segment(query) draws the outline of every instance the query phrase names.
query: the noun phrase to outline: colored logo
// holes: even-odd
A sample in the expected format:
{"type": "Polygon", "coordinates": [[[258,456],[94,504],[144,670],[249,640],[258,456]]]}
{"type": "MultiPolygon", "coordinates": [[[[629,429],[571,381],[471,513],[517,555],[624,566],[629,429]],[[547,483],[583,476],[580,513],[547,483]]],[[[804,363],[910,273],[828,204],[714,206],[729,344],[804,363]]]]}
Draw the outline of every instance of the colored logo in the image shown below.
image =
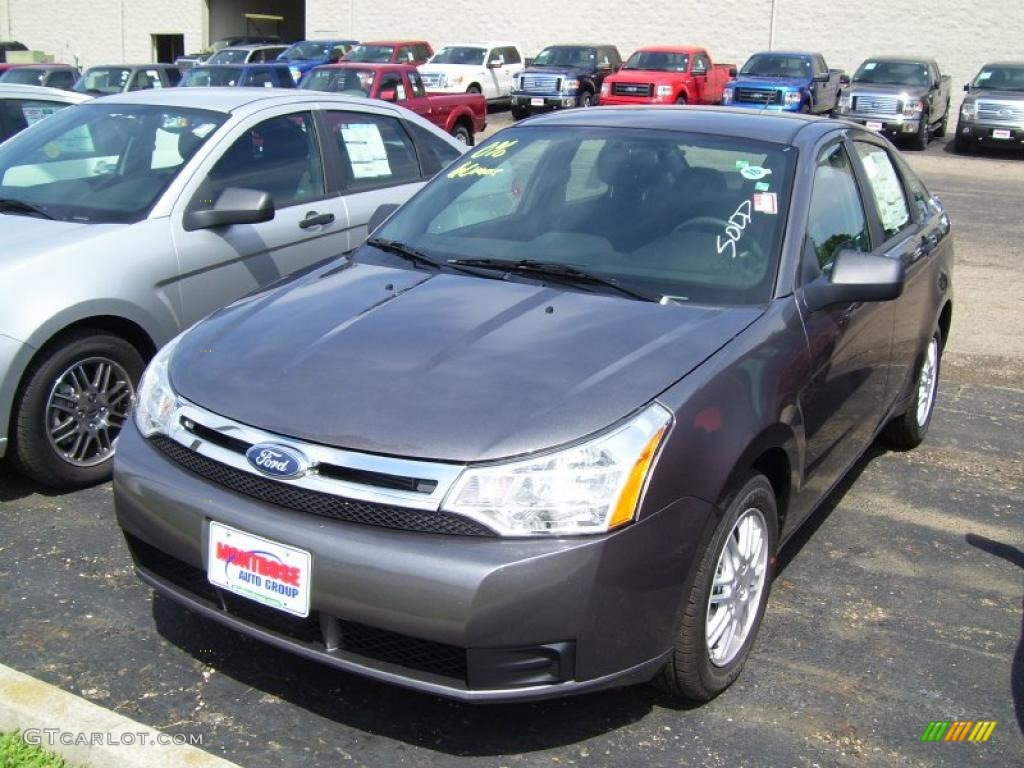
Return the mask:
{"type": "Polygon", "coordinates": [[[958,742],[967,741],[979,742],[988,741],[997,723],[996,721],[931,721],[925,729],[921,737],[922,742],[954,741],[958,742]]]}
{"type": "Polygon", "coordinates": [[[261,443],[252,446],[246,453],[246,457],[251,466],[263,474],[274,478],[289,479],[301,476],[309,469],[310,463],[306,457],[296,450],[273,444],[261,443]]]}

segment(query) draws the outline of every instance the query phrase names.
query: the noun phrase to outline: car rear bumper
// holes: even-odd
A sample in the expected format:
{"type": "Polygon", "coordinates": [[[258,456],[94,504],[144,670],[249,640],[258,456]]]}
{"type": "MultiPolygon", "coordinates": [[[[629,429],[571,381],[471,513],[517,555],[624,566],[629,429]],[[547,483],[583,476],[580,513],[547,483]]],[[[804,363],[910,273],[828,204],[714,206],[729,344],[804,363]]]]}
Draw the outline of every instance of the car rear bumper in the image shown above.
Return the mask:
{"type": "Polygon", "coordinates": [[[141,578],[165,595],[199,613],[262,640],[341,669],[442,696],[469,701],[540,699],[641,682],[652,678],[670,655],[682,587],[712,514],[709,504],[686,498],[634,524],[608,535],[554,539],[509,539],[497,537],[424,534],[347,523],[273,506],[225,489],[187,471],[141,437],[132,423],[122,433],[115,464],[114,505],[141,578]],[[210,520],[312,553],[310,618],[294,617],[215,588],[205,578],[210,520]]]}

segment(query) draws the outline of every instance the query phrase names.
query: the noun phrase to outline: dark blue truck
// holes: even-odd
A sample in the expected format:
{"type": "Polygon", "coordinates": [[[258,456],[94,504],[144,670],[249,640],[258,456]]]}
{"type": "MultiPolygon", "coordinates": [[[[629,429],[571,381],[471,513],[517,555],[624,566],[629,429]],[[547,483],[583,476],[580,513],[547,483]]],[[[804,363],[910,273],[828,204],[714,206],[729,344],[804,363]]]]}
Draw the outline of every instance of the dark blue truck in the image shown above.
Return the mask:
{"type": "Polygon", "coordinates": [[[732,106],[781,111],[827,114],[835,107],[843,88],[850,80],[842,70],[828,68],[823,56],[817,53],[768,51],[754,54],[746,62],[736,77],[726,87],[722,102],[732,106]]]}
{"type": "Polygon", "coordinates": [[[544,48],[536,58],[513,82],[511,100],[512,117],[517,120],[534,113],[564,108],[596,106],[604,79],[621,68],[622,58],[614,45],[557,45],[544,48]]]}

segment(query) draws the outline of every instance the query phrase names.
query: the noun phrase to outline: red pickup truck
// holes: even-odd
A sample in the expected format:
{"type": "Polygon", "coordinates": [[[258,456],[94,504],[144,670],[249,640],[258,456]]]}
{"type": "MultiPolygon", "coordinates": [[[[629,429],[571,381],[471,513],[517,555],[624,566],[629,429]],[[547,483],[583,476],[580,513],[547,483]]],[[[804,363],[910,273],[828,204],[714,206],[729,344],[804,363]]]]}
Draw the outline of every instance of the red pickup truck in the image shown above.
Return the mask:
{"type": "Polygon", "coordinates": [[[725,84],[737,74],[735,65],[713,63],[709,54],[704,48],[689,46],[650,46],[635,51],[617,73],[605,79],[602,85],[599,103],[603,105],[658,104],[721,104],[725,84]]]}
{"type": "Polygon", "coordinates": [[[298,86],[303,89],[327,91],[368,98],[376,98],[395,103],[418,114],[466,144],[473,146],[476,134],[486,129],[487,107],[486,98],[478,93],[444,94],[428,94],[415,66],[396,64],[371,64],[342,62],[337,64],[320,66],[309,71],[298,86]]]}

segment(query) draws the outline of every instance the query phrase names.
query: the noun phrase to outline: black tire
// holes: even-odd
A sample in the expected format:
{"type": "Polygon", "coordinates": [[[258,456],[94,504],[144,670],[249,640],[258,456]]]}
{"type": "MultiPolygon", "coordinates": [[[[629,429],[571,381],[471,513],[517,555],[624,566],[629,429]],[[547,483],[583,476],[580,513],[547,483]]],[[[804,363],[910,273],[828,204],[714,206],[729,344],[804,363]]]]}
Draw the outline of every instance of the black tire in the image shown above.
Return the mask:
{"type": "Polygon", "coordinates": [[[801,107],[800,112],[803,114],[810,114],[811,110],[810,102],[804,102],[801,107]]]}
{"type": "Polygon", "coordinates": [[[687,105],[688,101],[686,95],[687,94],[681,94],[676,98],[675,103],[677,105],[687,105]]]}
{"type": "Polygon", "coordinates": [[[933,415],[940,376],[943,344],[941,332],[937,328],[918,365],[914,386],[914,395],[907,410],[902,414],[893,418],[884,430],[884,438],[890,446],[899,450],[909,450],[917,447],[925,438],[933,415]],[[923,393],[922,381],[929,359],[929,354],[933,346],[935,355],[932,379],[929,386],[930,396],[923,418],[918,414],[923,393]]]}
{"type": "Polygon", "coordinates": [[[764,612],[774,570],[774,557],[778,541],[777,520],[777,501],[771,485],[763,474],[752,472],[740,479],[737,489],[725,506],[726,510],[696,565],[696,570],[685,586],[683,598],[676,621],[677,633],[671,658],[653,682],[660,688],[674,696],[693,701],[708,701],[721,693],[738,677],[754,643],[764,612]],[[766,525],[767,561],[765,565],[765,578],[751,626],[743,643],[728,663],[719,666],[712,661],[706,638],[706,627],[713,584],[721,554],[739,518],[751,509],[759,511],[766,525]]]}
{"type": "Polygon", "coordinates": [[[586,89],[582,90],[577,98],[577,106],[583,108],[594,106],[595,102],[593,93],[589,90],[586,89]]]}
{"type": "Polygon", "coordinates": [[[949,102],[947,102],[943,116],[941,121],[936,128],[933,135],[937,138],[941,138],[945,137],[947,130],[949,114],[949,102]]]}
{"type": "Polygon", "coordinates": [[[522,107],[512,106],[510,110],[512,118],[515,121],[521,120],[529,116],[528,110],[522,107]]]}
{"type": "Polygon", "coordinates": [[[923,151],[927,149],[929,138],[929,116],[927,111],[922,111],[918,131],[913,137],[910,144],[911,148],[918,151],[923,151]]]}
{"type": "Polygon", "coordinates": [[[475,83],[468,87],[466,92],[470,94],[478,94],[482,93],[481,87],[475,83]]]}
{"type": "Polygon", "coordinates": [[[463,124],[459,124],[454,127],[451,134],[456,140],[468,146],[473,146],[474,143],[472,134],[468,128],[463,124]]]}
{"type": "MultiPolygon", "coordinates": [[[[47,434],[47,411],[51,393],[64,373],[80,362],[95,358],[103,358],[119,365],[130,379],[131,393],[135,392],[145,364],[142,355],[126,340],[97,329],[79,329],[67,333],[46,347],[26,372],[15,403],[12,422],[12,460],[16,468],[37,482],[58,489],[69,490],[88,486],[110,479],[113,454],[93,466],[78,466],[65,459],[51,443],[47,434]]],[[[111,431],[111,436],[115,438],[120,428],[111,431]]]]}

